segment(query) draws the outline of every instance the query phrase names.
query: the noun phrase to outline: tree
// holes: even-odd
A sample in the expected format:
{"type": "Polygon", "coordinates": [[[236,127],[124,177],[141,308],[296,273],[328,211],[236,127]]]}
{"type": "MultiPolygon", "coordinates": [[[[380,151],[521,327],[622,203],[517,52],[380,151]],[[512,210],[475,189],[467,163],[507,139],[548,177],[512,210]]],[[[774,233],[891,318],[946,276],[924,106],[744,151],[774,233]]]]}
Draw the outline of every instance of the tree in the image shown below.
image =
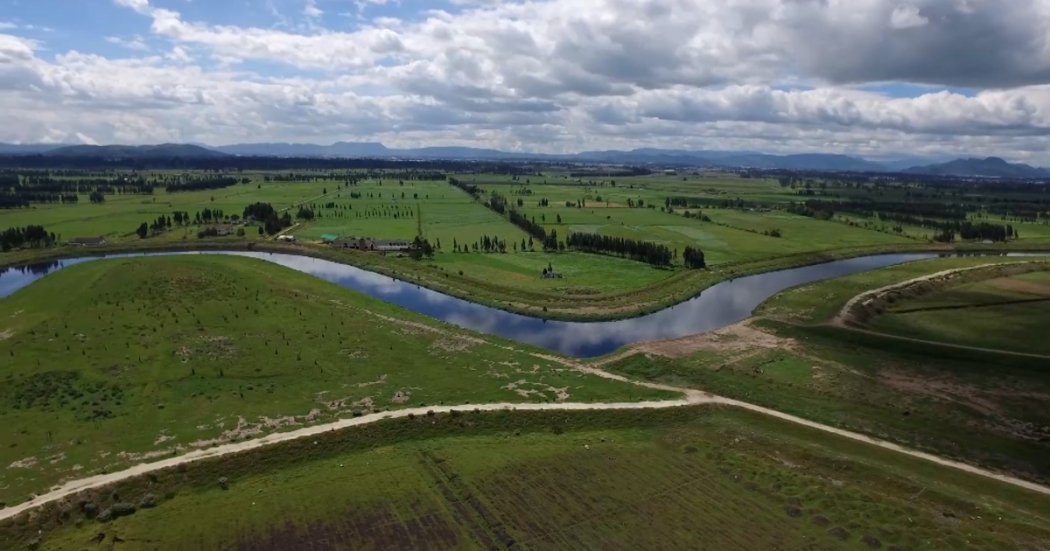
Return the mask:
{"type": "Polygon", "coordinates": [[[701,269],[706,268],[704,253],[699,248],[695,248],[688,246],[684,249],[683,258],[684,262],[687,268],[696,269],[701,269]]]}
{"type": "Polygon", "coordinates": [[[145,239],[148,234],[149,230],[148,225],[145,221],[138,226],[136,233],[140,239],[145,239]]]}

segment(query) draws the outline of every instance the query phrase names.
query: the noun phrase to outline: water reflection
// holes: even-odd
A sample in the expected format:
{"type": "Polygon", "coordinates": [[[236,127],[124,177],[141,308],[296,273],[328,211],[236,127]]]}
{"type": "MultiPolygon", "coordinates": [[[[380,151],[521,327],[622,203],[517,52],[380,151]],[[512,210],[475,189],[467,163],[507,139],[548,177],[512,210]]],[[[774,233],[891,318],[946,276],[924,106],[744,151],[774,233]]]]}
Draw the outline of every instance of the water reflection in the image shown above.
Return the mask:
{"type": "MultiPolygon", "coordinates": [[[[636,342],[679,337],[715,330],[746,319],[761,302],[784,289],[811,282],[926,258],[934,258],[936,254],[897,254],[863,257],[745,277],[717,284],[685,303],[645,316],[628,320],[589,323],[550,321],[505,312],[445,295],[388,277],[343,264],[312,258],[285,254],[249,252],[151,253],[147,255],[112,255],[108,257],[148,256],[178,254],[224,254],[262,259],[329,281],[440,320],[473,330],[531,344],[574,357],[593,357],[608,353],[622,346],[636,342]]],[[[86,257],[0,270],[0,299],[55,270],[97,258],[86,257]]]]}

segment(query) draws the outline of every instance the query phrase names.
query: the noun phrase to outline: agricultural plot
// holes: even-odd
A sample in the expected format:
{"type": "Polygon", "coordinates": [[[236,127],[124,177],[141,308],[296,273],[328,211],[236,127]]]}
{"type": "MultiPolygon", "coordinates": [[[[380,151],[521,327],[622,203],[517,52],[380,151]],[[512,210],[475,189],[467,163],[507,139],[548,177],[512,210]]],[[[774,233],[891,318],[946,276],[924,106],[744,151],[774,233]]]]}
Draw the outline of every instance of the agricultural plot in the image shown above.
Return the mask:
{"type": "Polygon", "coordinates": [[[683,340],[639,345],[640,353],[608,363],[603,368],[639,379],[701,389],[823,423],[887,439],[906,446],[1043,481],[1050,479],[1050,416],[1045,407],[1045,397],[1050,395],[1050,380],[1044,360],[946,348],[823,326],[796,326],[765,321],[739,326],[683,340]]]}
{"type": "Polygon", "coordinates": [[[306,203],[319,217],[302,225],[293,232],[306,240],[319,240],[323,234],[384,239],[401,239],[412,240],[419,234],[436,246],[440,242],[440,250],[451,252],[455,243],[472,244],[484,236],[497,237],[510,243],[517,243],[529,236],[495,213],[478,204],[468,195],[443,182],[404,181],[403,185],[396,182],[370,180],[330,193],[327,197],[306,203]]]}
{"type": "MultiPolygon", "coordinates": [[[[60,242],[77,237],[104,237],[108,242],[140,241],[134,230],[143,222],[150,222],[162,215],[171,217],[174,211],[188,212],[191,217],[205,209],[220,210],[226,214],[240,216],[247,205],[257,202],[271,203],[277,210],[291,209],[295,205],[322,197],[325,190],[334,191],[337,185],[332,182],[265,182],[263,174],[250,174],[251,183],[220,189],[171,193],[156,188],[153,195],[109,195],[103,204],[92,204],[84,194],[76,204],[40,204],[28,209],[14,209],[0,210],[0,228],[40,225],[61,236],[60,242]]],[[[148,239],[154,241],[176,241],[195,238],[200,227],[193,225],[174,229],[148,239]]],[[[250,239],[259,238],[254,227],[244,237],[250,239]]]]}
{"type": "Polygon", "coordinates": [[[4,419],[4,445],[0,450],[0,501],[16,504],[61,479],[78,478],[156,458],[295,427],[378,410],[443,403],[591,401],[631,401],[675,396],[580,373],[489,336],[482,338],[307,275],[261,261],[235,257],[197,256],[102,260],[68,267],[0,301],[0,354],[5,368],[0,375],[0,414],[4,419]]]}
{"type": "Polygon", "coordinates": [[[996,549],[1034,545],[1050,536],[1045,514],[1047,498],[995,482],[743,412],[692,408],[674,411],[575,413],[490,413],[403,420],[320,438],[314,445],[284,446],[156,474],[152,480],[130,481],[83,497],[97,506],[110,507],[113,499],[136,500],[155,492],[156,505],[105,523],[85,518],[79,522],[41,515],[24,525],[4,525],[1,548],[18,548],[37,536],[48,549],[77,549],[103,532],[103,545],[119,537],[121,549],[205,549],[234,548],[276,550],[329,548],[362,549],[720,549],[806,548],[811,549],[996,549]],[[390,433],[400,433],[405,441],[390,442],[390,433]]]}
{"type": "Polygon", "coordinates": [[[1043,271],[956,286],[913,299],[896,302],[889,309],[869,323],[872,328],[881,332],[913,338],[961,345],[1050,355],[1050,345],[1047,341],[1047,321],[1050,317],[1050,272],[1043,271]]]}
{"type": "Polygon", "coordinates": [[[798,323],[818,323],[830,321],[854,297],[867,291],[899,283],[943,271],[1004,263],[1022,263],[1049,257],[972,256],[968,257],[948,257],[908,263],[818,282],[786,290],[770,298],[757,309],[756,315],[798,323]]]}

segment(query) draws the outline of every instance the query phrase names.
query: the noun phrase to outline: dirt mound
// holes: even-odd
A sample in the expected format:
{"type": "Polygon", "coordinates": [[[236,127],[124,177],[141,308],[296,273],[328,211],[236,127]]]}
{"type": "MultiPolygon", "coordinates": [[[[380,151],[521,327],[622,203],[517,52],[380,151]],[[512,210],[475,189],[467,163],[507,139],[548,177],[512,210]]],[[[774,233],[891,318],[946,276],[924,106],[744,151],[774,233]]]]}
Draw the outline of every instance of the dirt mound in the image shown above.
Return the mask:
{"type": "Polygon", "coordinates": [[[850,533],[845,529],[841,527],[835,527],[828,531],[828,534],[832,536],[841,540],[846,540],[850,538],[850,533]]]}

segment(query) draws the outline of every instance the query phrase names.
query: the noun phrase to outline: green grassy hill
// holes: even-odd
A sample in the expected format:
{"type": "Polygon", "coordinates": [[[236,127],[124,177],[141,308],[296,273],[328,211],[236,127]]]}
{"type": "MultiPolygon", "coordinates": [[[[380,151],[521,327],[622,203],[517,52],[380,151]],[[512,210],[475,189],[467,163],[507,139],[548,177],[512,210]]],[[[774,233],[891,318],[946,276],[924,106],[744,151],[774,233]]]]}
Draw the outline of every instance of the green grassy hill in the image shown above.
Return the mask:
{"type": "Polygon", "coordinates": [[[459,330],[318,279],[262,261],[223,256],[184,256],[93,261],[61,270],[0,301],[0,416],[4,419],[0,452],[0,501],[14,504],[60,480],[82,477],[158,457],[368,411],[444,403],[638,400],[672,395],[578,373],[504,341],[459,330]]]}

